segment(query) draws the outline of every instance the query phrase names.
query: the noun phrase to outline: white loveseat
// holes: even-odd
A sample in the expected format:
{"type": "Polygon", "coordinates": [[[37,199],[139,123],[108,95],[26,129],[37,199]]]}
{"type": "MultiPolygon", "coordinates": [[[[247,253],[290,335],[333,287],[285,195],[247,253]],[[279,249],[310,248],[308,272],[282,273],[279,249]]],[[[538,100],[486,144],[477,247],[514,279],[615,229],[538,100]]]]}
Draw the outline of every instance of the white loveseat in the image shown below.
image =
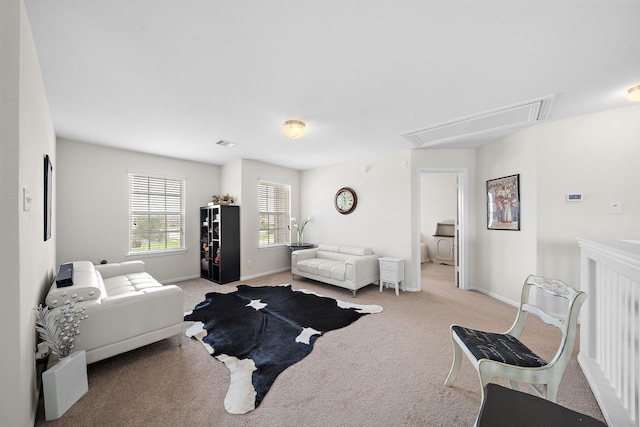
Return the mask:
{"type": "Polygon", "coordinates": [[[351,290],[355,298],[357,290],[372,283],[379,281],[380,275],[378,256],[369,248],[341,245],[322,244],[315,248],[294,251],[291,255],[291,271],[293,276],[298,275],[351,290]]]}
{"type": "Polygon", "coordinates": [[[178,334],[182,335],[184,310],[182,289],[174,285],[162,285],[145,271],[145,264],[141,261],[133,261],[95,266],[89,261],[73,262],[73,285],[59,288],[54,281],[45,300],[46,305],[55,313],[59,312],[60,308],[67,300],[74,299],[86,308],[87,318],[80,323],[80,334],[77,339],[75,350],[85,350],[87,363],[91,363],[152,343],[178,334]]]}

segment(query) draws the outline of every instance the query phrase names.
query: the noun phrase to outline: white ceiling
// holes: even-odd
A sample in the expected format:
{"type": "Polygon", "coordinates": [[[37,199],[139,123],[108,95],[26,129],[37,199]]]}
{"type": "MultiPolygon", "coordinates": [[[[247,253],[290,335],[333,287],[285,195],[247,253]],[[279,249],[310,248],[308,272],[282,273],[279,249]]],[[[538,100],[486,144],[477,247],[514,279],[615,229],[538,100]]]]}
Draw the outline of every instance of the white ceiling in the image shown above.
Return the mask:
{"type": "MultiPolygon", "coordinates": [[[[414,147],[400,135],[462,118],[548,96],[554,96],[546,121],[631,105],[624,97],[627,88],[640,83],[640,24],[640,0],[370,0],[172,0],[25,0],[40,60],[44,82],[57,135],[63,138],[221,165],[239,158],[256,159],[301,170],[414,147]],[[287,118],[306,121],[308,133],[299,140],[285,138],[280,127],[287,118]],[[215,145],[220,138],[239,144],[232,149],[215,145]]],[[[502,136],[504,132],[436,145],[440,148],[474,146],[502,136]]]]}

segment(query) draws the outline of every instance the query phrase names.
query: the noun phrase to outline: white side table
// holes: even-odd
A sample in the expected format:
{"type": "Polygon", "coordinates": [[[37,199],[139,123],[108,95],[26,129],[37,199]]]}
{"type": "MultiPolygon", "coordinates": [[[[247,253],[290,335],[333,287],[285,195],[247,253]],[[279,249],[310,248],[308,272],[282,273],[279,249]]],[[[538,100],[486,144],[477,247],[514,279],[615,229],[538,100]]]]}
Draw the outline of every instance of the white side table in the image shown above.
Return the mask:
{"type": "Polygon", "coordinates": [[[389,257],[379,257],[380,273],[380,292],[382,292],[384,282],[385,283],[390,283],[395,285],[395,290],[397,297],[399,294],[399,286],[400,282],[404,282],[404,268],[405,260],[401,258],[389,257]]]}

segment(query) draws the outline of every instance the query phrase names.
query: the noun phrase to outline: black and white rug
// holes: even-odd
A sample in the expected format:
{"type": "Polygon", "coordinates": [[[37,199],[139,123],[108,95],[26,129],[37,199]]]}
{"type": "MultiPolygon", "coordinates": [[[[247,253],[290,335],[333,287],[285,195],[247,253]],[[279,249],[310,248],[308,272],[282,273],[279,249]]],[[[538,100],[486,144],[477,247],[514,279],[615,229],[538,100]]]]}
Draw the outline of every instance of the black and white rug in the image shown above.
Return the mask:
{"type": "Polygon", "coordinates": [[[238,414],[246,413],[258,407],[278,375],[288,367],[301,360],[310,353],[317,338],[326,332],[347,326],[366,314],[382,312],[382,307],[375,305],[359,305],[321,296],[306,290],[294,291],[289,285],[254,287],[241,284],[236,292],[226,294],[208,293],[205,300],[198,304],[191,313],[185,313],[184,321],[195,321],[185,334],[199,340],[210,354],[225,364],[231,375],[230,387],[225,398],[225,408],[229,413],[238,414]]]}

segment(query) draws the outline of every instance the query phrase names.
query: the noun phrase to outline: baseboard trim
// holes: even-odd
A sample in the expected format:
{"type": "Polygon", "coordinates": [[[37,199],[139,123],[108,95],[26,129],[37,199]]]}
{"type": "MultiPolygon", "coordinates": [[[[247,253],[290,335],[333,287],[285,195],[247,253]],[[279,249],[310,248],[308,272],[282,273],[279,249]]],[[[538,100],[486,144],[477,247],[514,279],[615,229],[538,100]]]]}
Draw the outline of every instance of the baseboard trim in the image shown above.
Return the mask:
{"type": "Polygon", "coordinates": [[[257,274],[246,276],[242,276],[241,275],[240,280],[249,280],[253,279],[258,278],[272,274],[290,271],[290,267],[284,267],[279,269],[263,272],[257,274]]]}
{"type": "Polygon", "coordinates": [[[577,357],[578,364],[581,368],[608,425],[619,427],[633,427],[636,425],[628,414],[627,410],[616,393],[616,391],[611,385],[608,379],[604,374],[600,366],[596,360],[587,356],[580,352],[577,357]]]}
{"type": "Polygon", "coordinates": [[[486,290],[482,288],[472,286],[468,288],[468,290],[475,291],[479,292],[486,295],[517,308],[520,304],[519,301],[514,301],[510,299],[506,298],[502,296],[486,290]]]}
{"type": "Polygon", "coordinates": [[[160,281],[160,283],[165,284],[169,284],[187,280],[190,280],[199,278],[202,277],[198,274],[199,275],[193,275],[176,278],[160,281]]]}
{"type": "MultiPolygon", "coordinates": [[[[240,276],[240,281],[253,279],[258,278],[269,275],[283,272],[290,271],[290,267],[285,267],[277,269],[268,271],[252,275],[244,276],[240,276]]],[[[165,284],[169,284],[183,281],[187,280],[191,280],[201,278],[199,274],[197,275],[192,275],[181,277],[164,280],[160,281],[160,283],[165,284]]]]}

